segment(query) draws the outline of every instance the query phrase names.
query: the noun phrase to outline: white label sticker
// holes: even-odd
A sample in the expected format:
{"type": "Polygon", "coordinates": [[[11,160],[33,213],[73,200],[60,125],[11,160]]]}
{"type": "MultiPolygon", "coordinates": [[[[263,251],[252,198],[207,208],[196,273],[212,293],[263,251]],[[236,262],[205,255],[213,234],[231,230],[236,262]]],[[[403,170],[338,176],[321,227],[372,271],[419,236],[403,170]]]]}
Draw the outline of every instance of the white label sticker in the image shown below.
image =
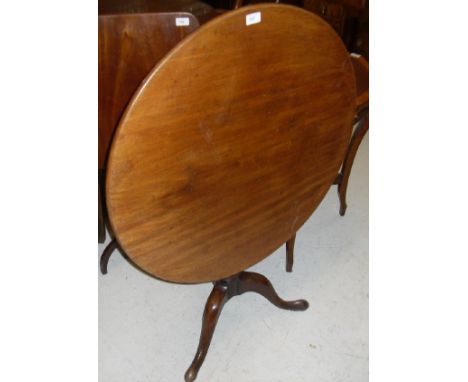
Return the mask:
{"type": "Polygon", "coordinates": [[[187,17],[177,17],[176,20],[176,26],[189,26],[190,24],[190,19],[187,17]]]}
{"type": "Polygon", "coordinates": [[[246,15],[246,25],[248,26],[254,24],[260,23],[261,21],[261,12],[256,12],[246,15]]]}

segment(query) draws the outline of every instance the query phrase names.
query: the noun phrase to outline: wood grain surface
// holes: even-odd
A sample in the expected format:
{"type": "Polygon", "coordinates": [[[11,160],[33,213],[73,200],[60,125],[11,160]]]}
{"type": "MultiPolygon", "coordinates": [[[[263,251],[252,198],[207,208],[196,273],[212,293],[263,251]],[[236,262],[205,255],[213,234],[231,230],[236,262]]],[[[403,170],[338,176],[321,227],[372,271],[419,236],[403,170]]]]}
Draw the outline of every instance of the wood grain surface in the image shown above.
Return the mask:
{"type": "Polygon", "coordinates": [[[121,120],[111,147],[106,184],[106,196],[111,225],[122,248],[133,262],[143,270],[159,278],[174,282],[191,283],[219,280],[242,271],[263,259],[291,238],[316,208],[330,187],[341,165],[350,137],[355,107],[356,88],[351,61],[341,41],[331,27],[318,17],[300,8],[282,5],[267,4],[241,8],[210,21],[188,37],[158,64],[135,94],[121,120]],[[246,26],[246,15],[261,11],[261,22],[246,26]]]}
{"type": "Polygon", "coordinates": [[[199,27],[197,19],[193,15],[186,13],[176,12],[174,13],[157,13],[106,15],[99,16],[98,21],[98,58],[99,77],[98,86],[99,91],[98,110],[99,168],[104,168],[110,142],[115,128],[133,94],[140,84],[157,62],[167,54],[179,41],[199,27]],[[177,17],[185,17],[189,19],[189,26],[176,26],[177,17]]]}

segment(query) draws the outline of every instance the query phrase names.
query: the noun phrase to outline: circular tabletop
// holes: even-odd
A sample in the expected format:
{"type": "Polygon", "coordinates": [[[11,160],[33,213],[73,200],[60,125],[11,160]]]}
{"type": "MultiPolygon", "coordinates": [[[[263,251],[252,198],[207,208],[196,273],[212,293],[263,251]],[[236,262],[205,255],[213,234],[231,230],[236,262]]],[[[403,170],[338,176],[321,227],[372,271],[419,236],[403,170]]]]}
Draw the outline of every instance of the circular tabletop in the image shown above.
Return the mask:
{"type": "Polygon", "coordinates": [[[352,65],[343,43],[329,25],[313,14],[292,6],[265,4],[245,7],[216,18],[185,39],[154,68],[136,92],[120,122],[112,144],[107,170],[106,193],[110,222],[119,244],[133,262],[147,273],[168,281],[190,283],[219,280],[244,270],[268,256],[292,236],[314,211],[332,184],[342,163],[351,133],[356,93],[352,65]]]}

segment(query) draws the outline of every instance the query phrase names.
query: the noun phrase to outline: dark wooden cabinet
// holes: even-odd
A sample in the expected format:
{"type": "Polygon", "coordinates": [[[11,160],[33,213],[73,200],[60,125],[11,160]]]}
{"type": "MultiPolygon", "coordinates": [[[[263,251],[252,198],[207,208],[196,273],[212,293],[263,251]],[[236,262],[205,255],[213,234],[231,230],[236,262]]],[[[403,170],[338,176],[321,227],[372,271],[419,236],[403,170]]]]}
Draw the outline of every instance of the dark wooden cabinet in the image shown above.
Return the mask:
{"type": "Polygon", "coordinates": [[[233,9],[238,6],[262,3],[276,3],[287,4],[302,7],[320,16],[330,24],[340,36],[347,47],[348,51],[358,53],[369,59],[368,36],[368,30],[369,26],[368,19],[368,0],[205,0],[204,2],[218,9],[233,9]]]}
{"type": "Polygon", "coordinates": [[[330,24],[341,37],[349,51],[359,53],[368,58],[368,0],[304,0],[303,7],[308,10],[319,15],[330,24]]]}

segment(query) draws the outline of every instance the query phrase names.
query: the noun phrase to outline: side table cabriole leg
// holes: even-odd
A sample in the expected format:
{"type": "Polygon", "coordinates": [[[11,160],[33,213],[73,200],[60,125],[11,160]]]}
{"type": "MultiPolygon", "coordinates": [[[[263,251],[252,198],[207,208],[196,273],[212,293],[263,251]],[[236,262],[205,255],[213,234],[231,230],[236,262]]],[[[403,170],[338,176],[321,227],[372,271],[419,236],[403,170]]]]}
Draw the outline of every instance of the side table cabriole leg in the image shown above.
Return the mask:
{"type": "Polygon", "coordinates": [[[107,268],[110,256],[111,256],[114,251],[117,247],[117,240],[114,238],[107,246],[104,250],[101,256],[100,261],[100,269],[102,274],[107,274],[107,268]]]}
{"type": "Polygon", "coordinates": [[[209,348],[211,341],[219,316],[224,305],[229,299],[228,282],[220,282],[215,283],[212,291],[206,303],[203,316],[201,333],[198,348],[195,356],[190,367],[188,369],[185,374],[185,381],[189,382],[194,381],[200,368],[203,363],[209,348]]]}
{"type": "Polygon", "coordinates": [[[292,270],[294,259],[294,249],[296,234],[294,234],[286,243],[286,271],[288,272],[292,272],[292,270]]]}
{"type": "Polygon", "coordinates": [[[104,187],[103,182],[104,181],[103,170],[98,170],[98,243],[104,243],[106,238],[106,233],[105,228],[106,224],[105,220],[104,201],[104,196],[103,191],[104,187]]]}
{"type": "Polygon", "coordinates": [[[267,278],[261,274],[250,272],[242,272],[235,276],[215,282],[213,289],[208,299],[204,310],[201,334],[198,348],[194,359],[185,374],[185,382],[191,382],[195,380],[199,370],[202,365],[208,351],[211,341],[219,316],[224,305],[230,298],[248,292],[256,292],[263,296],[276,306],[283,309],[302,311],[307,309],[309,305],[305,300],[286,301],[280,298],[267,278]]]}
{"type": "Polygon", "coordinates": [[[98,189],[98,242],[100,243],[104,243],[105,241],[106,236],[105,227],[104,217],[102,208],[101,199],[100,193],[101,195],[100,189],[98,189]]]}
{"type": "Polygon", "coordinates": [[[362,140],[369,128],[369,118],[368,113],[366,115],[359,119],[359,124],[356,128],[352,136],[343,164],[341,171],[335,180],[334,184],[338,184],[338,191],[340,202],[340,210],[339,212],[341,216],[344,216],[347,208],[346,199],[346,195],[348,182],[354,160],[358,149],[360,145],[362,140]]]}
{"type": "Polygon", "coordinates": [[[105,174],[104,170],[99,170],[99,224],[102,224],[102,228],[100,225],[100,237],[99,242],[101,243],[105,241],[105,230],[107,225],[109,234],[112,239],[103,252],[100,258],[100,269],[102,274],[107,274],[107,268],[110,257],[114,251],[118,248],[118,245],[109,223],[105,201],[105,197],[103,193],[104,186],[105,182],[105,174]]]}

